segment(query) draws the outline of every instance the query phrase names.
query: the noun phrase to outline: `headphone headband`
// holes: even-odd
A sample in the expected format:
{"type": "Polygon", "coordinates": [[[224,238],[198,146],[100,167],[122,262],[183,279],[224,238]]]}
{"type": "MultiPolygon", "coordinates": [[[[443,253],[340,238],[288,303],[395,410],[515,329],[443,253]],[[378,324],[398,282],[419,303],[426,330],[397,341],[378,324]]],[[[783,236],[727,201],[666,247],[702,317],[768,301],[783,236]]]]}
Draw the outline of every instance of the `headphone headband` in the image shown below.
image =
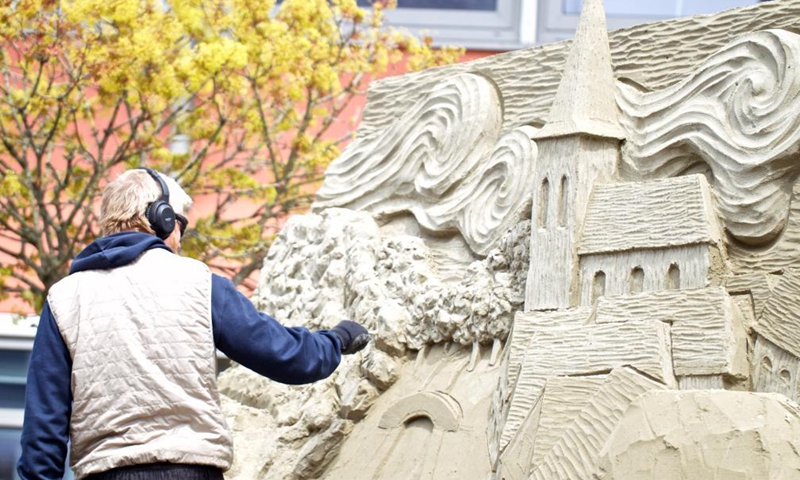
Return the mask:
{"type": "Polygon", "coordinates": [[[169,191],[165,181],[163,179],[156,171],[148,167],[139,167],[138,169],[146,171],[159,185],[161,190],[161,200],[169,203],[169,191]]]}

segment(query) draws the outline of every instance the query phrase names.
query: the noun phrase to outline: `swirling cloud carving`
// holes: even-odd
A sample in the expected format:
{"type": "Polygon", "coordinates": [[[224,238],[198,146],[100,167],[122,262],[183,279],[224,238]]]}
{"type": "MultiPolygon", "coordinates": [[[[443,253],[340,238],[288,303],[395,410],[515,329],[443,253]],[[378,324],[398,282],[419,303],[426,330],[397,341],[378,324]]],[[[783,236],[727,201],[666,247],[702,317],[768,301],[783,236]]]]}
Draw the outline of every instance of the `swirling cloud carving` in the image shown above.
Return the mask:
{"type": "Polygon", "coordinates": [[[530,137],[536,131],[531,127],[519,127],[500,137],[502,110],[499,94],[494,85],[483,76],[467,73],[457,75],[443,82],[398,120],[387,133],[355,141],[328,169],[314,206],[315,210],[338,207],[369,211],[375,218],[384,218],[399,212],[412,212],[421,226],[433,233],[459,231],[475,254],[485,255],[505,231],[519,220],[519,213],[532,188],[529,184],[535,164],[536,148],[530,137]]]}
{"type": "Polygon", "coordinates": [[[728,231],[741,242],[751,245],[764,245],[779,236],[786,222],[792,186],[800,169],[796,156],[800,140],[800,36],[783,30],[766,30],[737,38],[703,62],[690,77],[661,91],[643,93],[630,85],[621,84],[618,102],[622,111],[622,122],[629,135],[623,153],[622,174],[631,178],[666,177],[697,169],[698,164],[705,163],[704,169],[710,170],[719,212],[728,231]]]}

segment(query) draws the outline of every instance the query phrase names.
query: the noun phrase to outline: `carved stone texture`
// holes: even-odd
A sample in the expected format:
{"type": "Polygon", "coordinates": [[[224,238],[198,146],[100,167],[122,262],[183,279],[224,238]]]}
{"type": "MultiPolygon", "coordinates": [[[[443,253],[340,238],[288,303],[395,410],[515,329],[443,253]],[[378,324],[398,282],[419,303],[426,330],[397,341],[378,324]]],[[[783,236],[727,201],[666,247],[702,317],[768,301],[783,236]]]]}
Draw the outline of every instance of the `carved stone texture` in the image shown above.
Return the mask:
{"type": "Polygon", "coordinates": [[[635,321],[619,324],[595,324],[575,327],[551,328],[537,331],[528,343],[526,356],[516,382],[506,411],[492,413],[496,417],[505,419],[502,430],[495,432],[496,438],[490,438],[490,446],[494,443],[501,452],[515,436],[520,426],[539,398],[548,377],[562,375],[583,375],[608,372],[617,367],[630,366],[671,387],[677,386],[672,369],[672,360],[670,350],[669,326],[659,321],[635,321]]]}
{"type": "MultiPolygon", "coordinates": [[[[736,37],[755,31],[778,28],[800,34],[800,27],[796,20],[800,14],[800,1],[780,1],[761,4],[756,7],[735,10],[699,17],[687,17],[661,22],[635,26],[608,33],[615,77],[637,84],[644,91],[659,90],[685,79],[702,61],[736,37]]],[[[548,115],[563,73],[570,42],[561,42],[497,55],[475,61],[377,81],[370,84],[364,117],[358,131],[359,138],[381,135],[417,103],[420,97],[425,96],[445,80],[463,72],[480,72],[493,79],[503,99],[504,110],[502,131],[506,131],[520,125],[543,125],[548,115]]]]}
{"type": "Polygon", "coordinates": [[[618,111],[613,94],[615,90],[610,51],[604,11],[602,1],[587,0],[582,7],[581,14],[566,63],[563,76],[560,81],[545,125],[534,137],[538,140],[581,133],[603,138],[623,139],[624,135],[618,120],[618,111]]]}
{"type": "Polygon", "coordinates": [[[591,473],[595,468],[598,455],[631,403],[649,391],[663,389],[664,386],[647,378],[634,370],[626,368],[618,368],[613,371],[589,400],[567,423],[559,438],[538,463],[536,456],[532,465],[533,472],[530,478],[534,480],[549,480],[591,478],[591,473]]]}
{"type": "MultiPolygon", "coordinates": [[[[730,244],[728,250],[732,270],[738,274],[746,275],[752,272],[760,272],[770,274],[778,273],[783,269],[791,266],[797,262],[797,253],[800,248],[800,182],[795,182],[792,187],[790,205],[785,229],[778,239],[774,243],[764,248],[754,248],[736,243],[730,244]]],[[[754,297],[755,302],[760,300],[754,297]]]]}
{"type": "Polygon", "coordinates": [[[348,357],[331,379],[304,387],[282,387],[235,366],[220,377],[225,406],[247,447],[232,471],[235,478],[462,479],[595,478],[798,478],[797,405],[780,396],[745,392],[733,395],[721,388],[778,392],[797,400],[800,371],[800,277],[797,254],[800,244],[800,151],[799,0],[773,2],[712,16],[674,20],[613,32],[608,54],[600,0],[587,0],[576,40],[373,83],[359,136],[329,170],[312,214],[292,218],[275,240],[265,263],[256,299],[259,307],[286,323],[326,329],[345,317],[361,322],[374,334],[374,344],[357,357],[348,357]],[[655,393],[648,391],[679,388],[711,391],[655,393]]]}
{"type": "Polygon", "coordinates": [[[509,356],[506,363],[507,367],[506,375],[511,383],[515,382],[522,363],[527,353],[529,342],[536,332],[544,328],[553,327],[565,327],[586,325],[594,309],[587,307],[582,307],[561,311],[539,312],[519,312],[515,315],[513,333],[509,340],[507,349],[509,356]]]}
{"type": "Polygon", "coordinates": [[[762,273],[764,272],[753,272],[749,273],[729,276],[726,280],[725,285],[728,292],[733,295],[748,295],[752,302],[753,315],[756,319],[760,317],[767,302],[771,296],[772,292],[781,275],[762,273]]]}
{"type": "Polygon", "coordinates": [[[486,255],[508,229],[519,221],[531,187],[531,173],[535,167],[536,147],[530,139],[535,128],[522,126],[499,138],[502,110],[498,93],[490,81],[476,74],[461,74],[444,82],[411,109],[384,136],[357,140],[327,169],[324,183],[318,192],[314,209],[341,207],[368,211],[383,224],[396,213],[411,212],[422,227],[431,232],[459,232],[475,254],[486,255]]]}
{"type": "Polygon", "coordinates": [[[748,374],[746,335],[741,314],[729,295],[721,288],[711,288],[694,290],[653,292],[625,297],[600,298],[598,302],[594,319],[598,324],[634,321],[655,320],[671,324],[672,354],[675,375],[679,377],[690,375],[724,375],[734,377],[746,378],[748,374]]]}
{"type": "Polygon", "coordinates": [[[457,431],[463,414],[459,403],[450,395],[444,392],[422,392],[407,397],[397,403],[383,415],[379,424],[379,428],[399,428],[415,418],[420,417],[430,418],[434,425],[447,431],[457,431]]]}
{"type": "Polygon", "coordinates": [[[527,266],[526,249],[517,247],[530,233],[525,223],[512,228],[484,260],[473,262],[462,274],[462,280],[454,284],[446,283],[440,278],[430,250],[421,238],[408,236],[382,238],[376,223],[367,213],[335,208],[309,215],[292,217],[274,242],[264,266],[257,296],[259,307],[285,322],[303,323],[312,328],[329,328],[341,319],[352,318],[372,328],[379,348],[397,355],[409,347],[418,349],[430,342],[456,341],[463,344],[487,343],[506,338],[514,312],[520,309],[524,284],[519,279],[524,277],[527,266]]]}
{"type": "Polygon", "coordinates": [[[295,387],[271,382],[244,368],[234,367],[225,371],[219,380],[220,391],[224,396],[223,406],[228,417],[233,419],[232,426],[237,450],[234,464],[227,477],[243,479],[261,478],[268,471],[270,478],[292,479],[297,480],[317,477],[337,453],[346,434],[352,426],[352,420],[346,419],[346,412],[368,407],[380,394],[360,372],[359,359],[352,358],[345,360],[334,375],[328,379],[311,385],[295,387]]]}
{"type": "Polygon", "coordinates": [[[720,215],[727,230],[740,241],[753,245],[763,245],[775,239],[783,230],[787,216],[787,207],[791,192],[791,186],[800,170],[800,163],[785,161],[800,145],[800,117],[786,113],[800,110],[800,35],[780,30],[769,30],[739,37],[709,57],[687,78],[663,90],[644,93],[633,87],[621,83],[619,103],[628,140],[623,153],[622,174],[631,177],[645,178],[673,176],[702,166],[713,180],[720,215]]]}
{"type": "MultiPolygon", "coordinates": [[[[516,386],[520,369],[526,358],[531,340],[535,334],[543,328],[586,325],[592,313],[592,308],[575,308],[570,310],[541,312],[517,312],[514,321],[514,326],[508,340],[503,358],[504,372],[500,377],[492,398],[492,413],[489,425],[489,432],[496,432],[490,436],[491,447],[495,452],[499,448],[496,433],[502,430],[508,410],[512,392],[516,386]]],[[[538,421],[533,423],[534,430],[538,421]]],[[[511,462],[520,462],[517,458],[511,462]]],[[[523,462],[529,461],[527,457],[523,462]]],[[[512,458],[509,454],[506,458],[512,458]]]]}
{"type": "Polygon", "coordinates": [[[648,291],[701,288],[711,284],[720,285],[723,281],[719,266],[714,265],[725,251],[721,228],[714,212],[712,196],[705,178],[699,175],[648,182],[599,185],[594,189],[584,224],[579,248],[580,262],[581,305],[589,305],[597,298],[595,280],[598,274],[603,274],[603,294],[613,296],[648,291]],[[632,275],[639,270],[643,276],[641,284],[635,287],[632,275]]]}
{"type": "Polygon", "coordinates": [[[794,355],[785,351],[762,336],[757,336],[752,355],[752,376],[753,390],[759,392],[781,393],[797,402],[800,398],[800,359],[794,355]]]}
{"type": "Polygon", "coordinates": [[[577,305],[577,289],[578,259],[577,254],[579,235],[585,216],[586,208],[594,184],[610,181],[615,174],[619,140],[580,136],[539,139],[539,159],[534,184],[532,205],[530,251],[531,262],[527,280],[525,310],[532,310],[565,308],[577,305]]]}
{"type": "Polygon", "coordinates": [[[398,382],[375,402],[369,415],[355,425],[341,452],[322,478],[364,480],[409,478],[429,480],[449,479],[486,480],[490,473],[488,455],[483,433],[486,429],[487,415],[491,393],[498,377],[499,368],[490,366],[491,348],[480,346],[478,358],[472,371],[467,370],[471,355],[471,348],[449,344],[426,347],[400,366],[398,382]]]}
{"type": "Polygon", "coordinates": [[[593,402],[593,398],[597,392],[608,378],[607,374],[600,375],[569,377],[552,377],[547,380],[541,400],[542,406],[541,416],[536,428],[535,437],[535,447],[532,454],[529,458],[530,465],[535,466],[540,465],[545,457],[564,434],[565,430],[569,428],[575,418],[593,402]]]}
{"type": "Polygon", "coordinates": [[[794,268],[785,271],[776,286],[772,295],[768,301],[760,318],[755,328],[758,334],[766,338],[771,342],[796,357],[800,357],[800,308],[798,308],[798,299],[800,299],[800,269],[794,268]]]}
{"type": "Polygon", "coordinates": [[[701,174],[683,177],[637,183],[621,183],[595,186],[584,225],[579,251],[582,255],[621,251],[633,249],[655,249],[703,243],[722,244],[722,231],[716,218],[711,194],[706,180],[701,174]]]}
{"type": "Polygon", "coordinates": [[[679,390],[719,390],[726,389],[726,384],[722,375],[687,375],[685,376],[678,377],[679,390]]]}
{"type": "Polygon", "coordinates": [[[591,478],[602,480],[629,480],[655,477],[660,480],[703,480],[707,479],[778,480],[797,479],[800,471],[800,412],[797,405],[780,395],[721,391],[701,391],[688,392],[654,391],[645,394],[631,405],[599,454],[598,468],[591,478]]]}
{"type": "Polygon", "coordinates": [[[525,310],[566,308],[577,305],[578,286],[575,281],[578,272],[577,247],[587,205],[594,185],[612,181],[616,176],[619,142],[624,137],[617,118],[618,112],[613,100],[616,91],[612,71],[602,1],[589,0],[584,3],[577,31],[566,62],[566,68],[555,98],[547,123],[535,136],[540,154],[534,174],[532,208],[531,261],[526,288],[525,310]]]}

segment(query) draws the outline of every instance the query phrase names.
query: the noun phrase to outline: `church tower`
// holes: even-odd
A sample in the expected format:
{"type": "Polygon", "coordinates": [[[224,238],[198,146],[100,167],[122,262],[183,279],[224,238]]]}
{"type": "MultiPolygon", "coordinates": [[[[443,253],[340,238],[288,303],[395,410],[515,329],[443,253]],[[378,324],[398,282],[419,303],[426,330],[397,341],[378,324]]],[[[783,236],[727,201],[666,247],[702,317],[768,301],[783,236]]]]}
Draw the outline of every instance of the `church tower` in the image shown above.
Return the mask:
{"type": "Polygon", "coordinates": [[[539,147],[533,196],[529,270],[527,280],[525,310],[543,310],[567,308],[578,304],[578,241],[588,202],[594,184],[612,182],[616,177],[620,143],[624,135],[618,119],[618,110],[615,98],[616,90],[602,0],[584,0],[579,23],[558,89],[546,125],[533,137],[539,147]]]}

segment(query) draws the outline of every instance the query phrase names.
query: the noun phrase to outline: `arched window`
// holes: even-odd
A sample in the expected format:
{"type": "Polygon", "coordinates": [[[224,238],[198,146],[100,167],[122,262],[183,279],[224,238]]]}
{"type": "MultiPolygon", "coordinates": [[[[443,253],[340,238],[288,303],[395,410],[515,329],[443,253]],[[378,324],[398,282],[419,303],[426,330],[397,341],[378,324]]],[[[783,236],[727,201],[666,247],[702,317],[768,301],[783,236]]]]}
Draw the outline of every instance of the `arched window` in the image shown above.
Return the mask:
{"type": "Polygon", "coordinates": [[[761,364],[761,368],[763,373],[772,373],[772,369],[773,367],[771,359],[766,355],[762,357],[761,364]]]}
{"type": "Polygon", "coordinates": [[[643,291],[644,283],[644,276],[645,278],[644,270],[638,266],[633,268],[630,275],[629,284],[629,292],[632,294],[639,293],[643,291]]]}
{"type": "Polygon", "coordinates": [[[548,221],[549,201],[550,193],[549,182],[547,178],[545,178],[542,183],[540,192],[539,207],[539,228],[547,228],[548,221]]]}
{"type": "Polygon", "coordinates": [[[788,369],[782,369],[779,374],[783,383],[788,387],[791,387],[792,383],[792,376],[788,369]]]}
{"type": "Polygon", "coordinates": [[[569,206],[568,202],[569,198],[568,185],[568,180],[566,176],[562,176],[560,184],[560,191],[558,209],[558,227],[565,227],[567,224],[567,218],[569,206]]]}
{"type": "Polygon", "coordinates": [[[594,276],[593,281],[592,288],[591,303],[594,303],[599,297],[604,296],[605,292],[606,276],[603,271],[597,271],[594,276]]]}
{"type": "Polygon", "coordinates": [[[680,290],[680,271],[679,267],[676,263],[672,263],[669,268],[667,274],[667,289],[672,290],[680,290]]]}

